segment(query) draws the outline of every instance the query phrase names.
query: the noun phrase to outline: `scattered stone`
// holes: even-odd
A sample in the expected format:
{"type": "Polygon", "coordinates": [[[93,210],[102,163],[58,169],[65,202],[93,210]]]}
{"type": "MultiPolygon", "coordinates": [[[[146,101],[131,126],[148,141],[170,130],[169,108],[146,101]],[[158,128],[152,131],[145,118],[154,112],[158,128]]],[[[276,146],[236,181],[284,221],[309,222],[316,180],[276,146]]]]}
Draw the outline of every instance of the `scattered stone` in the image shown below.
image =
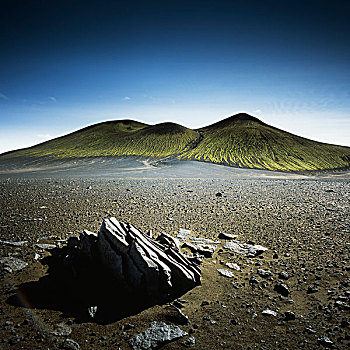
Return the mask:
{"type": "Polygon", "coordinates": [[[317,340],[317,342],[321,345],[325,347],[332,347],[334,343],[327,337],[323,335],[321,335],[317,340]]]}
{"type": "Polygon", "coordinates": [[[28,242],[29,241],[17,241],[19,242],[8,241],[0,240],[0,244],[14,247],[21,247],[25,246],[28,242]]]}
{"type": "Polygon", "coordinates": [[[217,247],[213,245],[197,245],[191,244],[187,242],[185,242],[182,244],[182,248],[189,248],[193,254],[197,254],[202,255],[206,258],[211,258],[213,255],[217,247]]]}
{"type": "Polygon", "coordinates": [[[264,278],[268,278],[268,277],[272,276],[272,272],[268,270],[265,270],[260,268],[257,270],[257,274],[262,277],[264,278]]]}
{"type": "MultiPolygon", "coordinates": [[[[287,348],[303,348],[328,349],[316,342],[319,336],[324,335],[334,342],[333,348],[346,348],[349,340],[350,318],[342,303],[350,304],[349,300],[338,299],[339,296],[349,298],[350,265],[346,255],[349,247],[347,237],[350,232],[348,221],[348,182],[334,178],[328,181],[288,180],[289,175],[284,174],[283,179],[260,181],[254,179],[247,181],[236,179],[226,181],[222,187],[214,180],[197,181],[193,195],[184,193],[193,180],[172,181],[163,184],[159,179],[146,181],[134,180],[94,180],[93,191],[83,191],[90,183],[80,182],[80,193],[70,193],[72,180],[60,180],[57,186],[53,180],[49,187],[37,180],[15,187],[17,180],[13,179],[1,181],[4,209],[2,221],[9,226],[1,231],[3,240],[14,241],[28,240],[28,248],[13,247],[0,244],[3,257],[12,256],[34,264],[15,277],[14,283],[3,273],[3,301],[12,295],[14,286],[36,279],[44,271],[34,259],[35,252],[40,254],[40,259],[47,255],[43,249],[31,249],[33,243],[56,243],[58,239],[37,240],[43,233],[56,232],[65,236],[74,235],[81,223],[95,225],[97,218],[109,211],[134,218],[137,227],[146,227],[150,221],[156,238],[163,231],[175,236],[179,227],[193,228],[193,235],[217,240],[220,232],[237,233],[239,238],[231,239],[248,243],[248,239],[269,248],[263,255],[266,259],[246,258],[224,248],[215,265],[209,260],[205,260],[204,270],[208,273],[218,268],[226,269],[234,273],[234,277],[223,280],[220,275],[214,273],[208,286],[211,293],[206,293],[207,288],[200,288],[188,295],[197,314],[198,329],[191,322],[196,342],[193,348],[208,347],[213,343],[222,348],[242,348],[255,347],[260,349],[287,348]],[[49,205],[48,218],[42,222],[33,223],[31,218],[45,212],[37,207],[43,204],[49,205]],[[291,292],[287,298],[272,290],[276,283],[285,283],[291,292]],[[327,188],[329,183],[337,189],[337,196],[326,197],[321,188],[327,188]],[[202,321],[202,317],[207,314],[221,324],[218,330],[207,321],[202,321]],[[276,317],[264,317],[260,312],[269,309],[279,312],[276,317]],[[273,275],[265,279],[258,274],[258,268],[272,271],[273,275]],[[250,288],[249,280],[252,275],[261,280],[254,290],[250,288]],[[228,198],[213,198],[218,190],[224,188],[228,198]],[[225,263],[237,263],[244,272],[236,272],[225,263]],[[310,284],[319,289],[318,293],[305,295],[310,284]],[[67,224],[63,224],[53,216],[64,215],[67,224]],[[287,309],[295,313],[295,321],[285,314],[287,309]],[[241,326],[230,324],[232,318],[237,318],[241,326]],[[264,334],[262,338],[260,321],[265,321],[264,334]],[[210,301],[210,305],[200,307],[202,300],[210,301]],[[245,333],[255,336],[255,341],[245,337],[245,333]],[[221,282],[225,282],[225,291],[220,292],[221,282]],[[335,211],[327,213],[327,206],[332,206],[335,211]],[[110,203],[111,198],[116,200],[117,206],[110,203]],[[125,192],[125,187],[131,188],[133,192],[125,192]],[[289,259],[284,257],[287,251],[291,254],[289,259]],[[80,198],[80,194],[89,197],[90,203],[84,197],[80,198]],[[291,297],[295,300],[295,306],[290,304],[291,297]],[[24,204],[34,199],[32,206],[24,204]],[[168,216],[173,216],[173,223],[168,220],[168,216]],[[255,311],[259,315],[252,320],[255,311]],[[254,333],[249,330],[254,328],[258,330],[254,333]],[[226,305],[226,310],[221,307],[222,303],[226,305]],[[21,192],[17,197],[15,191],[21,192]]],[[[10,347],[9,341],[14,335],[23,333],[25,340],[11,347],[55,348],[55,344],[50,344],[46,334],[31,325],[18,327],[25,317],[23,313],[16,313],[15,318],[7,313],[12,309],[5,302],[0,307],[0,314],[4,319],[0,325],[3,329],[2,340],[7,339],[4,348],[10,347]],[[5,326],[5,320],[15,321],[13,325],[5,326]]],[[[70,337],[79,342],[81,348],[92,349],[103,347],[123,348],[130,346],[125,341],[149,327],[152,320],[142,329],[136,328],[127,331],[114,329],[105,342],[99,343],[100,336],[107,335],[99,326],[89,330],[90,324],[74,324],[74,333],[85,328],[86,339],[72,337],[76,333],[61,338],[60,343],[70,337]]],[[[103,320],[105,308],[109,307],[108,300],[95,299],[88,297],[83,316],[87,316],[87,306],[99,304],[95,318],[99,325],[103,320]]],[[[167,346],[181,348],[187,336],[167,346]]],[[[214,255],[226,242],[223,238],[214,255]]],[[[176,325],[189,333],[190,327],[176,325]]],[[[134,321],[127,321],[135,324],[139,316],[131,316],[134,321]]],[[[76,320],[75,309],[69,315],[76,320]]],[[[167,317],[164,323],[173,324],[167,317]]],[[[91,287],[95,280],[91,274],[91,287]]],[[[187,315],[187,308],[180,309],[187,315]]],[[[73,188],[79,188],[76,180],[73,188]]],[[[55,327],[61,320],[50,325],[55,327]]],[[[189,236],[188,242],[195,243],[189,236]]]]}
{"type": "Polygon", "coordinates": [[[58,324],[57,325],[54,331],[50,333],[54,334],[52,335],[61,336],[67,336],[71,334],[72,332],[72,328],[63,322],[62,322],[58,324]]]}
{"type": "Polygon", "coordinates": [[[317,332],[310,327],[308,327],[304,330],[309,334],[314,334],[317,332]]]}
{"type": "Polygon", "coordinates": [[[13,257],[6,257],[1,259],[0,260],[0,264],[3,264],[4,266],[4,270],[10,273],[20,270],[24,268],[29,264],[17,258],[13,257]]]}
{"type": "Polygon", "coordinates": [[[239,322],[235,319],[231,319],[230,322],[232,325],[239,325],[239,322]]]}
{"type": "Polygon", "coordinates": [[[129,341],[130,346],[135,350],[140,350],[153,349],[158,347],[162,345],[163,343],[173,341],[187,335],[187,332],[183,331],[179,327],[172,325],[168,325],[163,322],[152,322],[150,327],[141,333],[136,335],[132,337],[129,341]]]}
{"type": "Polygon", "coordinates": [[[235,263],[226,263],[226,267],[227,266],[232,269],[236,271],[239,271],[240,269],[240,267],[235,263]]]}
{"type": "Polygon", "coordinates": [[[339,309],[346,310],[350,310],[350,305],[342,301],[339,300],[335,302],[335,307],[336,305],[339,309]]]}
{"type": "Polygon", "coordinates": [[[67,340],[66,338],[62,344],[61,348],[63,349],[70,350],[78,350],[80,349],[80,345],[75,341],[71,339],[67,338],[67,340]]]}
{"type": "Polygon", "coordinates": [[[267,288],[269,284],[268,283],[267,281],[262,281],[261,285],[263,289],[264,288],[267,288]]]}
{"type": "Polygon", "coordinates": [[[91,306],[89,307],[88,308],[88,313],[91,318],[94,319],[97,312],[97,306],[91,306]]]}
{"type": "Polygon", "coordinates": [[[14,335],[9,341],[10,345],[14,345],[24,340],[24,336],[22,335],[16,334],[18,335],[14,335]]]}
{"type": "Polygon", "coordinates": [[[226,243],[223,247],[238,254],[240,254],[250,258],[255,257],[261,254],[267,250],[268,249],[260,245],[251,245],[246,243],[242,243],[238,241],[228,241],[230,242],[226,242],[226,243]]]}
{"type": "Polygon", "coordinates": [[[224,269],[217,269],[217,270],[220,274],[221,275],[225,277],[231,278],[234,277],[233,271],[232,273],[231,271],[224,269]]]}
{"type": "Polygon", "coordinates": [[[312,285],[308,286],[307,293],[308,294],[312,294],[318,292],[318,289],[314,286],[310,286],[312,285]]]}
{"type": "Polygon", "coordinates": [[[295,320],[296,317],[294,312],[290,311],[286,311],[284,314],[285,317],[284,318],[285,321],[288,321],[295,320]]]}
{"type": "Polygon", "coordinates": [[[276,317],[278,313],[277,312],[272,310],[266,309],[267,310],[263,310],[262,313],[263,316],[272,316],[276,317]]]}
{"type": "Polygon", "coordinates": [[[195,338],[192,336],[190,337],[183,342],[182,345],[185,347],[193,347],[195,344],[195,338]]]}
{"type": "Polygon", "coordinates": [[[219,234],[218,237],[220,239],[228,240],[232,240],[238,237],[237,236],[237,235],[226,233],[223,232],[219,234]]]}
{"type": "Polygon", "coordinates": [[[249,281],[249,284],[254,285],[258,284],[261,282],[254,276],[252,276],[249,281]]]}
{"type": "Polygon", "coordinates": [[[176,306],[172,303],[170,303],[170,305],[174,310],[176,314],[175,315],[173,318],[173,320],[176,324],[183,325],[188,325],[190,322],[188,316],[185,315],[181,310],[181,309],[176,306]]]}
{"type": "Polygon", "coordinates": [[[290,294],[290,291],[287,285],[282,283],[279,283],[275,285],[274,290],[283,296],[286,297],[290,294]]]}
{"type": "Polygon", "coordinates": [[[222,193],[221,192],[217,192],[216,195],[216,197],[222,197],[222,193]]]}
{"type": "Polygon", "coordinates": [[[56,245],[52,244],[36,243],[38,244],[34,244],[33,247],[36,248],[42,249],[44,250],[48,250],[56,248],[56,245]]]}
{"type": "Polygon", "coordinates": [[[282,270],[279,274],[279,278],[284,280],[288,280],[289,278],[289,276],[287,272],[283,271],[282,270]]]}
{"type": "Polygon", "coordinates": [[[131,324],[129,323],[124,326],[124,330],[129,330],[134,328],[135,327],[134,324],[131,324]]]}
{"type": "Polygon", "coordinates": [[[23,319],[22,326],[30,324],[30,320],[29,319],[25,319],[24,321],[23,319]]]}
{"type": "Polygon", "coordinates": [[[48,240],[53,238],[53,236],[49,234],[45,234],[47,235],[41,235],[38,239],[37,237],[37,242],[43,241],[44,240],[48,240]]]}
{"type": "Polygon", "coordinates": [[[189,238],[192,243],[204,245],[217,244],[221,244],[221,242],[219,241],[215,241],[210,239],[204,238],[199,238],[191,237],[189,238]]]}

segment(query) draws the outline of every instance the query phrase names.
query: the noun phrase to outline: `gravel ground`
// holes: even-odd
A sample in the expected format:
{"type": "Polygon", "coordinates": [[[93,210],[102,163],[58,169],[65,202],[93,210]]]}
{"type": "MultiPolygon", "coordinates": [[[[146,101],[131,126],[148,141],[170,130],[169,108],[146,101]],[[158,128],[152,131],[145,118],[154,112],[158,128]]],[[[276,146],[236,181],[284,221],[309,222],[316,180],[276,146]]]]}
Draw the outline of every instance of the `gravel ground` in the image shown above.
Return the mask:
{"type": "Polygon", "coordinates": [[[88,349],[129,349],[128,339],[149,327],[152,321],[163,321],[168,324],[174,324],[171,318],[172,310],[166,305],[157,305],[109,324],[81,323],[74,317],[50,308],[30,308],[32,301],[22,294],[22,299],[27,308],[13,305],[11,298],[20,284],[38,280],[48,272],[39,260],[50,254],[47,249],[33,245],[39,243],[61,245],[70,235],[78,235],[84,228],[97,232],[104,218],[114,216],[119,220],[131,223],[144,232],[151,229],[156,236],[163,232],[176,236],[180,228],[191,230],[192,237],[203,237],[217,240],[220,233],[234,234],[240,242],[259,244],[269,249],[256,258],[248,258],[223,248],[225,241],[221,239],[212,258],[205,258],[202,264],[202,285],[181,296],[181,310],[190,320],[190,325],[178,325],[190,335],[165,345],[166,350],[190,347],[194,349],[318,349],[324,347],[344,349],[349,347],[350,264],[349,179],[335,178],[252,177],[246,176],[229,179],[151,178],[146,179],[98,178],[4,178],[0,180],[0,255],[1,263],[0,308],[0,349],[53,349],[58,347],[88,349]],[[8,271],[8,258],[20,259],[29,265],[17,271],[8,271]],[[227,277],[219,273],[218,269],[229,269],[234,276],[227,277]],[[240,266],[240,271],[227,267],[228,262],[240,266]],[[8,242],[21,242],[18,247],[8,242]]]}

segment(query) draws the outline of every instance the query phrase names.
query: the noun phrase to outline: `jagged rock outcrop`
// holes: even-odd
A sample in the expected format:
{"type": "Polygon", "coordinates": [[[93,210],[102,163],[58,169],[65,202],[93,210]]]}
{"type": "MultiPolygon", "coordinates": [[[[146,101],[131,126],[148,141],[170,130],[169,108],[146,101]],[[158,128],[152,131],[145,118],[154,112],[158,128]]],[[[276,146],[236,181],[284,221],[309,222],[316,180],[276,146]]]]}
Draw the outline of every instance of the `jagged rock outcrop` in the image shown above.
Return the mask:
{"type": "Polygon", "coordinates": [[[156,241],[130,224],[121,222],[112,217],[103,221],[100,231],[96,234],[86,230],[78,237],[71,237],[68,242],[68,253],[65,258],[66,265],[71,268],[74,275],[78,275],[86,272],[86,266],[96,265],[108,273],[113,281],[117,283],[118,287],[128,293],[141,293],[152,299],[164,298],[184,292],[200,284],[201,278],[199,266],[189,260],[179,252],[178,243],[173,237],[163,234],[156,241]]]}

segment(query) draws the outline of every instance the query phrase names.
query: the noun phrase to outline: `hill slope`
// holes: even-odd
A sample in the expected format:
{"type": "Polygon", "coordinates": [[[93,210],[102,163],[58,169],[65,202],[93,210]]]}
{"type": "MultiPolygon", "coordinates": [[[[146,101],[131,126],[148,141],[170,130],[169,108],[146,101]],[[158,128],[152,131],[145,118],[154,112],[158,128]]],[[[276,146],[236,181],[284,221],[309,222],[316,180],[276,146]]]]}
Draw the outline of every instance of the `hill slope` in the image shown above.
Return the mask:
{"type": "Polygon", "coordinates": [[[294,171],[329,169],[348,167],[350,164],[350,148],[321,143],[306,139],[275,128],[263,123],[259,120],[247,114],[242,113],[231,117],[207,127],[198,130],[203,136],[203,140],[193,149],[181,155],[181,159],[193,159],[215,163],[248,168],[254,168],[271,170],[294,171]]]}
{"type": "Polygon", "coordinates": [[[350,148],[317,142],[300,137],[270,126],[247,114],[241,113],[201,129],[192,130],[174,123],[165,123],[150,125],[130,120],[113,121],[96,124],[67,135],[32,147],[11,152],[1,155],[0,159],[51,157],[57,159],[84,157],[117,156],[134,156],[158,158],[171,157],[176,157],[183,160],[195,160],[238,167],[285,171],[300,171],[333,169],[350,167],[350,148]]]}
{"type": "Polygon", "coordinates": [[[173,123],[163,123],[152,126],[134,121],[127,120],[105,122],[93,125],[64,136],[40,144],[32,147],[9,153],[3,156],[10,158],[17,157],[36,157],[49,156],[57,158],[93,157],[104,156],[122,156],[165,157],[176,154],[187,148],[185,147],[199,137],[199,133],[195,131],[173,123]]]}

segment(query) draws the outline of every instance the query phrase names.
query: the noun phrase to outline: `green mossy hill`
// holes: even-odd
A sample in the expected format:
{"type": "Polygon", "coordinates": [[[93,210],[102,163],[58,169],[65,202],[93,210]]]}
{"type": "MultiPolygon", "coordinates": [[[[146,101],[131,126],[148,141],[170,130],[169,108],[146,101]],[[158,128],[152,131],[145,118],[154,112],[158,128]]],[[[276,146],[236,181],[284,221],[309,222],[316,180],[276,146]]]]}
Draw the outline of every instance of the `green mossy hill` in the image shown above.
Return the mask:
{"type": "Polygon", "coordinates": [[[265,124],[258,119],[247,114],[241,113],[204,128],[197,130],[203,137],[202,141],[194,148],[182,154],[180,159],[192,159],[238,167],[285,171],[303,171],[340,168],[350,167],[350,148],[320,143],[297,136],[265,124]]]}
{"type": "Polygon", "coordinates": [[[199,133],[195,131],[173,123],[163,123],[151,126],[146,124],[128,120],[105,122],[90,126],[62,137],[51,140],[32,147],[9,153],[3,156],[8,158],[19,157],[41,157],[68,158],[87,157],[110,156],[136,156],[160,158],[175,155],[186,149],[187,145],[192,143],[199,137],[199,133]]]}
{"type": "Polygon", "coordinates": [[[62,159],[66,158],[112,156],[133,156],[158,158],[171,157],[176,157],[183,160],[196,160],[237,167],[252,168],[281,171],[305,171],[350,168],[350,148],[317,142],[297,136],[265,124],[256,118],[244,113],[240,113],[211,125],[197,130],[192,130],[174,123],[162,123],[154,125],[149,125],[131,120],[109,121],[90,126],[62,137],[51,140],[35,146],[1,155],[1,159],[36,157],[48,157],[62,159]]]}

